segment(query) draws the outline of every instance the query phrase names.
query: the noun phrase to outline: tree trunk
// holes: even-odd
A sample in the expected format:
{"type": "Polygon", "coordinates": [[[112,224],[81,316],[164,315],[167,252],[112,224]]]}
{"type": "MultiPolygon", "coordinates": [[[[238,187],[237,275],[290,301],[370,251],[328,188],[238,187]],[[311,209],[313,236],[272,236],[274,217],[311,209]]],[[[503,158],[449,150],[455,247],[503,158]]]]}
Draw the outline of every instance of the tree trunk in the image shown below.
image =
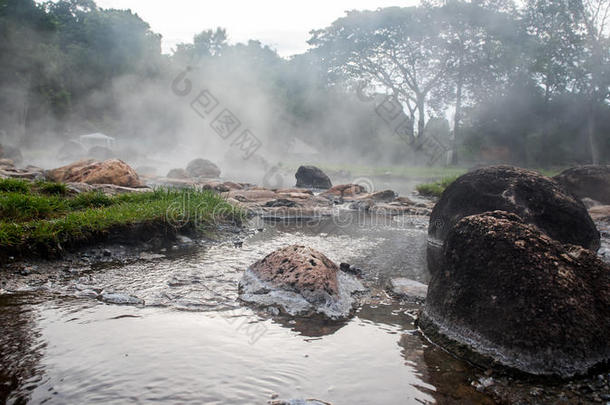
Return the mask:
{"type": "Polygon", "coordinates": [[[423,94],[422,96],[418,95],[417,98],[418,121],[418,133],[417,135],[420,140],[423,139],[424,132],[425,128],[425,102],[423,94]]]}
{"type": "Polygon", "coordinates": [[[596,141],[595,136],[595,115],[593,103],[592,101],[588,109],[587,126],[587,136],[589,145],[589,149],[591,154],[591,163],[595,165],[599,164],[599,152],[596,141]]]}
{"type": "Polygon", "coordinates": [[[451,165],[458,165],[458,148],[459,142],[460,124],[462,104],[462,92],[463,82],[462,75],[461,72],[458,76],[456,95],[456,106],[454,118],[453,140],[451,160],[451,165]]]}

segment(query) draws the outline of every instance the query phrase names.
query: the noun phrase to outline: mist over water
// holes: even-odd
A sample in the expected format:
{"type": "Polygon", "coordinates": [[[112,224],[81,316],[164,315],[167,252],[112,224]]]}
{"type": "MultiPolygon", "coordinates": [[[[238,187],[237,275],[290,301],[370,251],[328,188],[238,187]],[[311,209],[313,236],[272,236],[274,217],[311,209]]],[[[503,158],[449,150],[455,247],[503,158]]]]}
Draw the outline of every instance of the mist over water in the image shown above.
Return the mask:
{"type": "Polygon", "coordinates": [[[154,167],[160,176],[198,156],[217,162],[226,177],[259,181],[277,163],[293,167],[305,162],[344,167],[363,166],[371,167],[444,165],[452,161],[468,168],[477,164],[510,163],[534,167],[605,161],[609,123],[607,68],[607,27],[601,11],[608,12],[605,0],[592,0],[575,6],[558,2],[556,6],[534,1],[518,5],[507,2],[424,4],[417,7],[392,7],[371,11],[350,11],[327,27],[312,27],[309,52],[283,59],[273,49],[257,41],[229,44],[227,32],[221,28],[204,30],[189,43],[179,44],[171,55],[161,54],[160,39],[141,18],[129,11],[100,9],[91,1],[39,3],[5,0],[1,15],[6,43],[0,75],[0,143],[21,148],[27,163],[49,168],[89,154],[85,151],[60,160],[65,143],[84,134],[102,132],[118,140],[113,154],[134,166],[154,167]],[[203,118],[191,104],[206,90],[218,106],[203,118]],[[239,137],[247,129],[259,145],[254,154],[245,159],[239,137]],[[220,114],[228,115],[237,125],[225,134],[213,129],[213,122],[220,114]],[[176,95],[173,83],[184,73],[192,89],[183,95],[176,95]],[[546,13],[564,13],[544,26],[546,13]],[[562,39],[558,44],[546,36],[557,31],[562,39]]]}

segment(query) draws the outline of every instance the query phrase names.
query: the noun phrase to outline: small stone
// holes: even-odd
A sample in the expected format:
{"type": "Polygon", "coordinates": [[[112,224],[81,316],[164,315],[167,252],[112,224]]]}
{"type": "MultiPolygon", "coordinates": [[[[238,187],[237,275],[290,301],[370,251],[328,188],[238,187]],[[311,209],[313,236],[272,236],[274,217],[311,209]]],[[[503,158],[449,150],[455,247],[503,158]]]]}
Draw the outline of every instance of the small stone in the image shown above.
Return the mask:
{"type": "Polygon", "coordinates": [[[104,249],[103,252],[102,251],[104,257],[110,257],[112,254],[110,250],[106,249],[104,249]]]}

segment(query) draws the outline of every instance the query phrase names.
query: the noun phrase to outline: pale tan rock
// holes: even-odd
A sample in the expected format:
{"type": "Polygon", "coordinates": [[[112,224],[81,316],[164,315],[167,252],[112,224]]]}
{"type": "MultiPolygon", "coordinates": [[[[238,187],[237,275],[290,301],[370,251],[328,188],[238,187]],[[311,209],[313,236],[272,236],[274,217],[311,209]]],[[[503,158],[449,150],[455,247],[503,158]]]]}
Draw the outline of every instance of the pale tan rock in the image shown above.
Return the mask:
{"type": "Polygon", "coordinates": [[[101,162],[89,159],[90,160],[83,160],[46,172],[46,177],[52,181],[63,182],[78,182],[90,184],[113,184],[119,186],[136,188],[143,186],[135,170],[121,160],[116,159],[112,159],[101,162]]]}

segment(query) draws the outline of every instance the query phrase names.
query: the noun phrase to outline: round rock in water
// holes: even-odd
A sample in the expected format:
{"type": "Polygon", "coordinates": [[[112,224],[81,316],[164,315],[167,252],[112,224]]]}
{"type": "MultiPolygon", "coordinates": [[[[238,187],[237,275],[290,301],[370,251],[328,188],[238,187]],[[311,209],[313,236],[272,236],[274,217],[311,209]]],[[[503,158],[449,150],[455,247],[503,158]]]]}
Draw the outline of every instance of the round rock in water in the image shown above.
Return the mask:
{"type": "Polygon", "coordinates": [[[607,364],[610,359],[610,267],[598,258],[595,253],[576,245],[564,244],[552,239],[538,228],[525,222],[514,214],[497,211],[463,218],[448,233],[439,270],[433,273],[429,285],[425,308],[418,323],[427,336],[452,351],[486,367],[498,364],[536,375],[555,375],[566,377],[585,373],[597,366],[607,364]]]}
{"type": "Polygon", "coordinates": [[[320,169],[314,166],[300,166],[297,171],[295,175],[297,182],[295,187],[309,188],[326,189],[330,189],[332,185],[330,178],[320,169]]]}
{"type": "Polygon", "coordinates": [[[319,313],[331,318],[344,318],[349,316],[354,308],[358,303],[358,294],[367,291],[358,280],[353,276],[340,271],[337,265],[321,253],[305,246],[293,245],[273,252],[249,267],[244,274],[239,286],[241,299],[246,302],[264,306],[275,306],[291,315],[307,315],[315,313],[319,313]]]}

